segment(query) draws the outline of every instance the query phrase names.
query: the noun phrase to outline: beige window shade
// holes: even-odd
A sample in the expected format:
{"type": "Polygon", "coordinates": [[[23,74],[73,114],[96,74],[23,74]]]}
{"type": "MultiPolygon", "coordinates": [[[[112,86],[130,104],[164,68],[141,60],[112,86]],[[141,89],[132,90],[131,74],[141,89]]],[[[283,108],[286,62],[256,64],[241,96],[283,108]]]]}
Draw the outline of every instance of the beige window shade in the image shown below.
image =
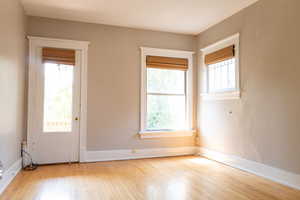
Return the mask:
{"type": "Polygon", "coordinates": [[[205,64],[207,65],[212,64],[226,60],[233,58],[235,55],[235,50],[234,45],[227,47],[212,53],[206,55],[205,58],[205,64]]]}
{"type": "Polygon", "coordinates": [[[75,65],[75,50],[64,49],[50,48],[43,48],[42,51],[42,59],[43,63],[47,62],[61,64],[71,65],[75,65]]]}
{"type": "Polygon", "coordinates": [[[146,62],[147,68],[152,68],[167,69],[180,70],[184,70],[184,71],[188,70],[188,59],[180,58],[163,57],[157,56],[147,56],[146,58],[146,62]]]}

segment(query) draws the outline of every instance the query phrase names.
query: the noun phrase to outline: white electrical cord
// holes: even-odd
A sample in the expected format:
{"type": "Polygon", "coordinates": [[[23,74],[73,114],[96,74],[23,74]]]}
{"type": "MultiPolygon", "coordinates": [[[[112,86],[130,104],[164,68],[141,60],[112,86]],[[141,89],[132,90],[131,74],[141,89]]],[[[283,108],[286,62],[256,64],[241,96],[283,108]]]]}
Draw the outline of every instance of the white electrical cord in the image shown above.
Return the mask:
{"type": "Polygon", "coordinates": [[[4,168],[2,162],[0,160],[0,181],[2,179],[4,171],[4,168]]]}
{"type": "Polygon", "coordinates": [[[24,150],[22,150],[22,169],[25,170],[35,170],[37,168],[37,164],[34,164],[32,158],[30,154],[24,150]],[[30,163],[29,164],[25,166],[24,162],[25,156],[26,154],[27,158],[29,158],[30,163]]]}

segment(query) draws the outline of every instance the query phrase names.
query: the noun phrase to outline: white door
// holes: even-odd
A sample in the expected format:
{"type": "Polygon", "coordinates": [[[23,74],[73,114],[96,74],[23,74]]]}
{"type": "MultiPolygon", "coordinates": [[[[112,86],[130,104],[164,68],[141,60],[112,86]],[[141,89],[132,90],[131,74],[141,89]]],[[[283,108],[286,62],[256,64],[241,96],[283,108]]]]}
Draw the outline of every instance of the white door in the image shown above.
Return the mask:
{"type": "Polygon", "coordinates": [[[35,101],[35,112],[29,114],[36,115],[32,118],[35,119],[35,131],[31,133],[32,139],[31,147],[30,148],[35,163],[42,164],[74,162],[79,161],[79,127],[80,97],[80,52],[76,50],[75,57],[75,65],[69,65],[45,62],[42,62],[42,48],[37,48],[36,73],[36,84],[34,91],[35,101]]]}

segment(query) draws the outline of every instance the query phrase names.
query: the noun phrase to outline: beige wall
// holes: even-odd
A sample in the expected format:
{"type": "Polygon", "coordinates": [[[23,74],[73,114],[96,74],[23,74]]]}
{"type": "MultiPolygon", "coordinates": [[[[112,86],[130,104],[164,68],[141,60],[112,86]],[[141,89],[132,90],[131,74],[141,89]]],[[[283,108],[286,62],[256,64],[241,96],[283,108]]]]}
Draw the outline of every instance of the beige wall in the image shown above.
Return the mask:
{"type": "Polygon", "coordinates": [[[18,0],[0,0],[0,22],[1,26],[0,33],[0,94],[0,109],[1,113],[0,118],[0,159],[4,164],[5,170],[20,158],[20,148],[22,137],[25,132],[25,100],[25,57],[26,53],[25,34],[26,17],[24,16],[23,9],[20,5],[18,0]]]}
{"type": "Polygon", "coordinates": [[[193,36],[174,34],[125,28],[104,25],[100,25],[67,21],[33,17],[29,17],[28,22],[28,34],[32,36],[38,36],[80,40],[86,40],[91,42],[89,49],[88,66],[88,134],[87,141],[89,150],[103,150],[116,149],[139,148],[173,147],[184,146],[194,146],[194,137],[141,140],[136,136],[139,130],[140,78],[140,52],[139,47],[143,46],[159,48],[165,48],[185,50],[194,50],[195,44],[195,37],[193,36]]]}
{"type": "Polygon", "coordinates": [[[198,37],[198,49],[202,48],[235,33],[240,32],[240,65],[242,96],[241,100],[232,100],[200,103],[199,125],[201,129],[201,145],[210,149],[235,155],[300,174],[300,122],[300,68],[299,64],[300,28],[299,24],[300,14],[300,0],[261,0],[260,1],[202,33],[198,37]],[[233,111],[232,115],[227,113],[233,111]]]}
{"type": "MultiPolygon", "coordinates": [[[[238,100],[231,100],[199,103],[199,125],[201,133],[201,145],[210,149],[239,156],[293,172],[300,173],[300,136],[299,131],[300,103],[300,70],[298,62],[300,26],[298,26],[300,17],[300,0],[261,0],[197,36],[197,50],[240,31],[240,63],[242,98],[238,100]]],[[[140,46],[189,50],[194,50],[196,38],[192,36],[109,26],[33,17],[28,17],[28,35],[90,41],[88,75],[88,150],[97,150],[190,146],[194,145],[194,137],[141,140],[136,136],[139,128],[140,46]]],[[[6,114],[0,117],[0,158],[4,163],[6,168],[19,158],[20,142],[25,131],[24,119],[25,57],[25,19],[22,8],[16,0],[1,0],[0,5],[1,42],[0,51],[0,88],[1,96],[0,100],[1,112],[6,114]]]]}

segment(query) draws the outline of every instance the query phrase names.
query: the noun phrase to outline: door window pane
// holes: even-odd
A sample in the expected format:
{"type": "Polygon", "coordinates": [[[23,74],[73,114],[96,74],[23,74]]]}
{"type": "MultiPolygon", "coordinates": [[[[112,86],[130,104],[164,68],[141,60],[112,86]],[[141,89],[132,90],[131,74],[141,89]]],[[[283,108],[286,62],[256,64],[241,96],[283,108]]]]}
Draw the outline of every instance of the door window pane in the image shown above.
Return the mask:
{"type": "Polygon", "coordinates": [[[186,104],[184,95],[180,96],[156,95],[147,95],[147,130],[182,130],[185,128],[186,118],[186,104]]]}
{"type": "Polygon", "coordinates": [[[44,101],[43,132],[71,132],[72,128],[72,108],[73,86],[73,71],[74,67],[70,65],[65,65],[49,63],[44,63],[44,101]]]}

